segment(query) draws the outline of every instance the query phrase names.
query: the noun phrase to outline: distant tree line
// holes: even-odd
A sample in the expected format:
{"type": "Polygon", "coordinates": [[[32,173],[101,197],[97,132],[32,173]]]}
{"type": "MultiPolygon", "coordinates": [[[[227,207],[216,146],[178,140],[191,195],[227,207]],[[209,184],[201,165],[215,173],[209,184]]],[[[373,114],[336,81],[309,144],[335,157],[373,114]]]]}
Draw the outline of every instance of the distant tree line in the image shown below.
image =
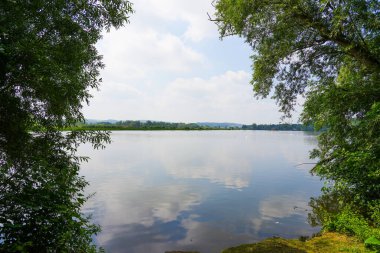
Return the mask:
{"type": "Polygon", "coordinates": [[[133,128],[152,129],[152,130],[157,129],[181,129],[185,130],[198,129],[208,129],[208,127],[203,127],[198,125],[194,123],[175,123],[156,121],[137,121],[127,120],[125,121],[119,121],[115,123],[115,125],[122,126],[129,128],[133,128]]]}
{"type": "Polygon", "coordinates": [[[244,130],[265,130],[284,131],[314,131],[314,127],[312,125],[294,124],[254,124],[250,125],[243,125],[242,128],[244,130]]]}
{"type": "Polygon", "coordinates": [[[242,125],[242,127],[236,126],[211,126],[203,125],[196,123],[176,123],[157,121],[142,121],[126,120],[124,121],[111,122],[103,121],[105,122],[87,123],[80,123],[73,127],[67,128],[64,130],[133,130],[261,130],[284,131],[314,131],[313,125],[291,124],[262,124],[242,125]]]}
{"type": "MultiPolygon", "coordinates": [[[[75,127],[75,129],[96,130],[209,130],[220,129],[215,127],[202,126],[195,123],[175,123],[156,121],[139,121],[128,120],[124,121],[119,121],[114,123],[108,122],[100,122],[92,124],[80,124],[75,127]]],[[[68,129],[71,130],[72,128],[68,129]]]]}

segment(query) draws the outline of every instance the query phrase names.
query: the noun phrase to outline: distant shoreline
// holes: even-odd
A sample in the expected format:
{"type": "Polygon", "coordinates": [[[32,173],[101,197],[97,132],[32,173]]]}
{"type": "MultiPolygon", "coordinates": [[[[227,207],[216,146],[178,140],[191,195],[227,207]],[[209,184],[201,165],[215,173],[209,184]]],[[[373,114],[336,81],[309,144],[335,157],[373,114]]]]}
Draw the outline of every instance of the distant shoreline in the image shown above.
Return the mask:
{"type": "Polygon", "coordinates": [[[211,122],[205,123],[176,123],[153,121],[119,121],[115,122],[108,122],[86,123],[79,123],[73,126],[62,129],[63,130],[75,131],[80,130],[92,130],[115,131],[139,131],[139,130],[143,131],[170,130],[168,131],[179,130],[185,131],[194,130],[201,130],[199,131],[208,130],[257,130],[280,131],[307,131],[312,132],[315,130],[311,125],[307,126],[300,124],[255,124],[247,125],[232,123],[215,123],[211,122]]]}
{"type": "Polygon", "coordinates": [[[143,128],[125,128],[93,127],[71,127],[62,129],[60,130],[64,131],[264,131],[285,132],[317,132],[315,131],[307,130],[303,130],[275,129],[253,129],[231,128],[207,128],[191,129],[161,128],[149,128],[151,129],[143,128]]]}

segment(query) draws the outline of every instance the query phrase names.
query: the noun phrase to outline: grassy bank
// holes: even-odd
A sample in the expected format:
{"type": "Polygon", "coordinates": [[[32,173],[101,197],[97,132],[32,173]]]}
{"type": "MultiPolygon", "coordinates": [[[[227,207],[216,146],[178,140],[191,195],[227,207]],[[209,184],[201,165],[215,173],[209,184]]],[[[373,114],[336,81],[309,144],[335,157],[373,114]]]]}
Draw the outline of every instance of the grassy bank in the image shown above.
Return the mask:
{"type": "Polygon", "coordinates": [[[332,232],[326,232],[319,236],[303,241],[296,239],[270,238],[257,243],[241,245],[224,250],[222,253],[336,253],[340,252],[361,253],[373,253],[377,252],[364,247],[366,246],[359,240],[354,237],[332,232]]]}
{"type": "MultiPolygon", "coordinates": [[[[346,252],[351,253],[375,253],[379,251],[369,249],[365,247],[364,243],[355,237],[348,236],[343,234],[332,232],[326,232],[320,235],[307,240],[275,238],[269,238],[259,242],[251,244],[246,244],[226,249],[221,252],[224,253],[342,253],[346,252]]],[[[199,253],[201,252],[170,251],[164,253],[199,253]]]]}

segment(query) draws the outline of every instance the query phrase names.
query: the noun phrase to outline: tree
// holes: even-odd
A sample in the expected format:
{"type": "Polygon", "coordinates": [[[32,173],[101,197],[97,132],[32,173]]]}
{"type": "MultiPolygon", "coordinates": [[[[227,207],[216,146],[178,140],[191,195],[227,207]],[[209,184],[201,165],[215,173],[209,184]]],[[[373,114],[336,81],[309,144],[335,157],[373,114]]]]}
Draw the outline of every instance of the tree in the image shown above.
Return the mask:
{"type": "Polygon", "coordinates": [[[91,240],[91,235],[100,229],[89,222],[89,218],[82,215],[80,209],[87,197],[83,195],[83,190],[87,183],[78,173],[81,162],[88,158],[77,156],[76,151],[81,142],[91,142],[95,148],[103,147],[103,143],[109,141],[108,133],[85,131],[64,133],[58,130],[84,120],[81,110],[82,104],[91,98],[90,89],[98,88],[100,82],[99,71],[103,66],[95,45],[104,29],[117,28],[128,22],[128,15],[132,13],[131,2],[124,0],[78,1],[57,0],[53,1],[37,0],[31,1],[5,0],[0,2],[0,225],[0,251],[13,252],[80,252],[97,251],[91,240]]]}
{"type": "Polygon", "coordinates": [[[355,211],[369,219],[371,224],[379,227],[380,184],[380,4],[378,0],[283,0],[279,1],[257,0],[217,0],[214,20],[218,25],[221,36],[238,35],[244,38],[253,48],[253,67],[252,83],[256,96],[263,97],[273,94],[285,116],[289,116],[299,96],[306,96],[302,118],[304,124],[313,123],[317,130],[323,127],[328,128],[320,135],[318,148],[312,152],[312,156],[320,159],[312,172],[331,182],[331,187],[327,187],[326,191],[338,191],[342,201],[350,202],[355,211]]]}

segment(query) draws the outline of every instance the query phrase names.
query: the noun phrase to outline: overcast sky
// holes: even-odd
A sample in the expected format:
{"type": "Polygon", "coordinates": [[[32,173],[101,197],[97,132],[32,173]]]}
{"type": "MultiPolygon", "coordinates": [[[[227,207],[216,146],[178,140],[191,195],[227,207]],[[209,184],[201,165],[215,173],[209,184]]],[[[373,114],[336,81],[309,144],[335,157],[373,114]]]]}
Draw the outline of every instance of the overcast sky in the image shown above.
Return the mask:
{"type": "Polygon", "coordinates": [[[250,56],[252,52],[249,46],[240,38],[230,37],[220,40],[216,25],[208,20],[207,13],[215,13],[210,0],[133,0],[135,13],[131,15],[130,23],[124,27],[104,34],[104,38],[97,45],[99,51],[104,57],[105,69],[100,73],[103,80],[100,90],[94,92],[89,106],[84,108],[85,118],[96,119],[141,120],[155,120],[175,122],[198,122],[205,121],[247,123],[279,123],[281,115],[274,101],[269,99],[257,100],[253,95],[252,87],[249,83],[252,70],[250,56]]]}

